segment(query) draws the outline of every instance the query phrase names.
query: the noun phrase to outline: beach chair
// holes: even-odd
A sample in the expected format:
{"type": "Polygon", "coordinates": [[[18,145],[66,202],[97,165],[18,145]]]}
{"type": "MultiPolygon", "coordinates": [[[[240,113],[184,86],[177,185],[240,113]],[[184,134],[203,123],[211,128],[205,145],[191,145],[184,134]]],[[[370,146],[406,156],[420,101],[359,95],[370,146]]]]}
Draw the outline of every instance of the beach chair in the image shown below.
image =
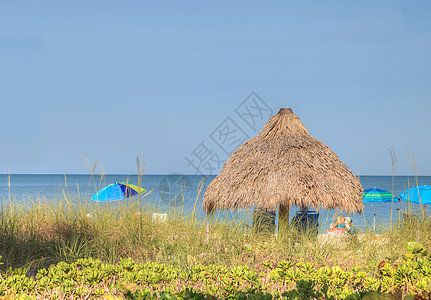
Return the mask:
{"type": "Polygon", "coordinates": [[[292,219],[291,223],[299,233],[310,233],[317,236],[319,227],[318,217],[319,219],[319,213],[315,211],[311,211],[305,210],[307,211],[300,211],[296,212],[296,214],[292,219]]]}
{"type": "Polygon", "coordinates": [[[403,212],[402,214],[402,218],[403,222],[415,222],[415,223],[419,221],[418,218],[419,220],[419,216],[418,214],[403,212]]]}
{"type": "Polygon", "coordinates": [[[276,227],[275,223],[276,215],[275,211],[271,210],[263,209],[256,208],[253,212],[253,231],[256,233],[269,233],[274,234],[275,232],[276,227]]]}
{"type": "Polygon", "coordinates": [[[401,226],[404,228],[406,228],[417,227],[420,223],[422,218],[421,217],[420,213],[414,213],[402,212],[401,226]]]}

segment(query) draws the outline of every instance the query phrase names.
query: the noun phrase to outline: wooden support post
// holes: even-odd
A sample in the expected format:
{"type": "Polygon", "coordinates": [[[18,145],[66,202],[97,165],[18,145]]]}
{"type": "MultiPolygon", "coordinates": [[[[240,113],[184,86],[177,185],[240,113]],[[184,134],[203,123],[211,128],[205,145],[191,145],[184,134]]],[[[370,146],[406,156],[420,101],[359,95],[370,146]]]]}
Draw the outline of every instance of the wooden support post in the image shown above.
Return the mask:
{"type": "Polygon", "coordinates": [[[289,233],[289,211],[290,207],[287,205],[280,204],[279,207],[279,214],[278,231],[278,235],[283,239],[288,237],[289,233]]]}

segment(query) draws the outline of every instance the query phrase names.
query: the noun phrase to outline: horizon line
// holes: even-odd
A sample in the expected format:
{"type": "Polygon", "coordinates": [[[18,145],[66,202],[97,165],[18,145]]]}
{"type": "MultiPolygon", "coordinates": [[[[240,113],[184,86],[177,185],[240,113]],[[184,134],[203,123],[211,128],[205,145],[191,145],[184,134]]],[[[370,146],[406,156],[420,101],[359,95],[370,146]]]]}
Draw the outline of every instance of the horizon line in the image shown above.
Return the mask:
{"type": "MultiPolygon", "coordinates": [[[[139,174],[114,173],[10,173],[10,175],[66,175],[64,176],[71,175],[85,175],[89,176],[94,175],[107,175],[130,176],[139,176],[139,174]]],[[[170,174],[162,173],[145,173],[140,176],[166,176],[170,175],[175,176],[175,175],[194,176],[216,176],[219,174],[195,174],[183,173],[177,172],[179,173],[168,173],[170,174]]],[[[367,176],[381,176],[398,177],[413,176],[411,177],[420,176],[426,177],[431,175],[418,175],[410,174],[412,175],[400,174],[387,175],[377,174],[363,174],[357,175],[355,174],[356,177],[367,176]]],[[[0,175],[4,175],[9,176],[9,173],[0,173],[0,175]]]]}

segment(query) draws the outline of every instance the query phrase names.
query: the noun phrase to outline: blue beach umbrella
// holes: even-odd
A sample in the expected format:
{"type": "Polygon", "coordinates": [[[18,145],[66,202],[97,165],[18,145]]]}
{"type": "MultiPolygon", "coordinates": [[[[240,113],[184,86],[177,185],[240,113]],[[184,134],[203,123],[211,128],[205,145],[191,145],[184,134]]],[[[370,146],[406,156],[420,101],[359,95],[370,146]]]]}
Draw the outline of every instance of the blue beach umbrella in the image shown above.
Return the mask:
{"type": "Polygon", "coordinates": [[[431,203],[431,186],[427,185],[419,185],[421,186],[416,186],[406,190],[400,193],[399,196],[402,200],[425,205],[431,203]]]}
{"type": "Polygon", "coordinates": [[[399,202],[399,197],[395,196],[391,193],[383,189],[381,189],[374,187],[375,188],[365,189],[364,191],[363,198],[363,202],[366,203],[372,203],[374,208],[374,223],[373,227],[375,231],[375,222],[376,218],[375,207],[375,203],[399,202]]]}
{"type": "Polygon", "coordinates": [[[120,182],[116,182],[105,187],[100,190],[90,198],[96,201],[109,201],[120,200],[126,198],[132,197],[142,193],[146,191],[146,190],[135,185],[127,183],[120,182]]]}

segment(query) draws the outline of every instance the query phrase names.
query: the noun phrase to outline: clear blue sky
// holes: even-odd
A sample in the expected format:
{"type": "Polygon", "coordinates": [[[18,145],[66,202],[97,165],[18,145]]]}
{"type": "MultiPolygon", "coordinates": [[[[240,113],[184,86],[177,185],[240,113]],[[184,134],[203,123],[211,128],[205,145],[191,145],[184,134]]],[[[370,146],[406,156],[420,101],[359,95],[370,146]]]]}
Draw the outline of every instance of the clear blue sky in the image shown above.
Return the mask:
{"type": "Polygon", "coordinates": [[[147,174],[195,173],[185,159],[203,142],[215,152],[221,153],[211,139],[211,134],[229,117],[250,136],[256,133],[242,123],[235,110],[253,91],[276,113],[280,107],[291,107],[312,135],[328,145],[358,175],[390,175],[392,168],[388,149],[392,148],[398,157],[396,175],[413,174],[409,153],[413,154],[419,175],[431,175],[431,1],[410,1],[212,1],[35,1],[1,0],[0,5],[0,126],[2,134],[0,152],[0,173],[65,173],[89,173],[84,156],[92,163],[99,161],[98,169],[108,173],[136,174],[136,156],[144,154],[147,174]]]}

